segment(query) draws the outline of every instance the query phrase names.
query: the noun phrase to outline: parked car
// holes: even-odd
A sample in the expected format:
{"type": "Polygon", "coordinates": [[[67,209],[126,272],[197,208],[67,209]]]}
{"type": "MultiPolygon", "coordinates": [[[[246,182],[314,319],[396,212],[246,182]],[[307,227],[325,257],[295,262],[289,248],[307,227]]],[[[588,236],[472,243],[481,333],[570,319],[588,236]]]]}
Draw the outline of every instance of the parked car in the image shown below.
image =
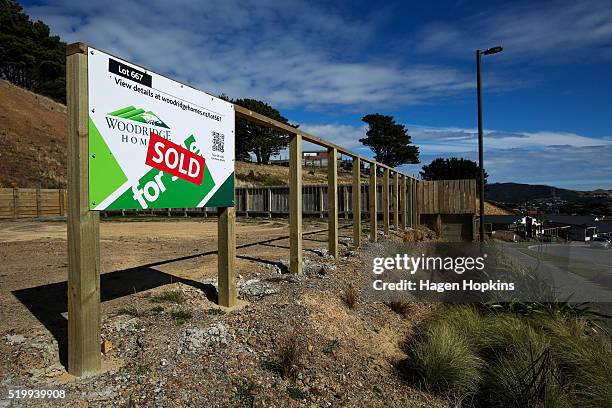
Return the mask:
{"type": "Polygon", "coordinates": [[[612,245],[610,238],[602,237],[594,237],[596,238],[592,238],[590,242],[590,246],[594,248],[602,248],[609,249],[612,245]]]}

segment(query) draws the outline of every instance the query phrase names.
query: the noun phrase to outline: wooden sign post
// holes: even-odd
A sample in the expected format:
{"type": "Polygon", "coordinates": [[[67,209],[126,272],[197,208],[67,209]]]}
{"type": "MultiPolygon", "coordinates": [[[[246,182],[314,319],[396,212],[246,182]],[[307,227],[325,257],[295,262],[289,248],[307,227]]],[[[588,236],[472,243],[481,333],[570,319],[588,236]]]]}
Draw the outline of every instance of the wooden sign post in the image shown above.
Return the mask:
{"type": "Polygon", "coordinates": [[[87,46],[78,43],[67,47],[66,79],[67,93],[68,173],[68,212],[67,221],[68,243],[68,372],[76,376],[83,376],[97,373],[101,366],[100,301],[99,215],[98,211],[89,211],[88,152],[88,83],[87,46]]]}

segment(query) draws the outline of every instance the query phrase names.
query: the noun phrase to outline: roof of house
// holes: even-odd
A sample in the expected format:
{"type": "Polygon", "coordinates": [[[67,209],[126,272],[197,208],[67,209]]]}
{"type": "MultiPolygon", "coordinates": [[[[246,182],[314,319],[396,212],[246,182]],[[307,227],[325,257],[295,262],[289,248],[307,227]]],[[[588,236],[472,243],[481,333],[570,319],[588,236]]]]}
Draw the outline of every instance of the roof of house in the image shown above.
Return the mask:
{"type": "Polygon", "coordinates": [[[612,232],[612,220],[603,220],[601,221],[596,221],[595,224],[597,227],[598,232],[603,233],[605,233],[612,232]]]}
{"type": "Polygon", "coordinates": [[[484,223],[501,224],[511,224],[516,222],[524,217],[523,215],[485,215],[484,218],[484,223]]]}
{"type": "Polygon", "coordinates": [[[595,217],[591,216],[557,214],[547,214],[544,219],[548,222],[563,223],[567,225],[582,226],[586,226],[591,227],[595,226],[595,217]]]}

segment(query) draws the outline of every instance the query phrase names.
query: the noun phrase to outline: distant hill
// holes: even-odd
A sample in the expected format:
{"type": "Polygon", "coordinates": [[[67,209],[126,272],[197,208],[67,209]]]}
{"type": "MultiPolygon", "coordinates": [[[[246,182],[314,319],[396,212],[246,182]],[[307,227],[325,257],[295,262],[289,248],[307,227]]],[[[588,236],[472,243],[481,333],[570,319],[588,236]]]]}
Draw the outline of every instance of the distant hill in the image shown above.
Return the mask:
{"type": "Polygon", "coordinates": [[[485,194],[487,199],[498,202],[513,203],[522,203],[535,200],[542,200],[556,198],[571,202],[586,198],[593,198],[599,196],[608,196],[612,197],[612,191],[600,189],[593,191],[578,191],[560,188],[544,185],[535,185],[515,183],[493,183],[487,185],[485,194]]]}

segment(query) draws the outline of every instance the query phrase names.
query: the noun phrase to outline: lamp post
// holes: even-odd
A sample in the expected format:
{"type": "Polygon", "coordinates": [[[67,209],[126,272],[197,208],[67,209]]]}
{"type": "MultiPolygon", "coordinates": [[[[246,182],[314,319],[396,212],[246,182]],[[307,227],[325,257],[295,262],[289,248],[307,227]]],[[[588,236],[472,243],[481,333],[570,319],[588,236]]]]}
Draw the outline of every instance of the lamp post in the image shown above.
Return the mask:
{"type": "Polygon", "coordinates": [[[500,46],[495,46],[484,51],[476,50],[477,87],[478,124],[479,165],[480,179],[479,186],[480,224],[479,234],[481,243],[483,243],[485,235],[484,226],[485,205],[484,204],[484,156],[483,139],[482,116],[481,67],[481,55],[489,55],[501,52],[504,49],[500,46]]]}

